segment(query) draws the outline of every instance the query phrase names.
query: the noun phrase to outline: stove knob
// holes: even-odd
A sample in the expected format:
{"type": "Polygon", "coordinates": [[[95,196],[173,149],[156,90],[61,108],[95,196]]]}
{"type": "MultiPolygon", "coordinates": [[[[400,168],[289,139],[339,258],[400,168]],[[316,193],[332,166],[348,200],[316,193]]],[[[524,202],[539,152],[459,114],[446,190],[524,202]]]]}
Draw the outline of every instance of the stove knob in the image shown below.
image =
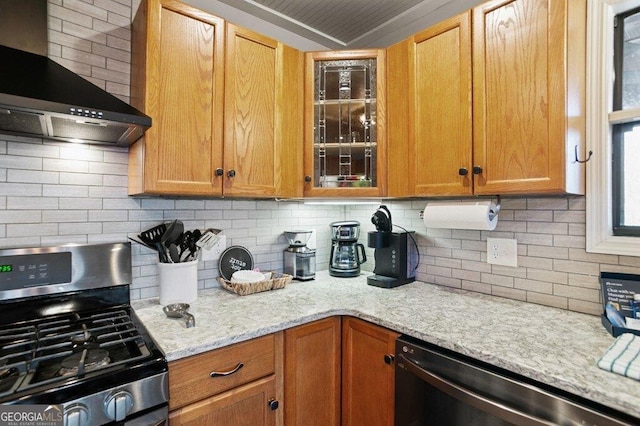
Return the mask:
{"type": "Polygon", "coordinates": [[[105,399],[104,406],[104,412],[109,419],[117,421],[122,421],[127,415],[133,407],[133,397],[128,391],[117,391],[105,399]]]}
{"type": "Polygon", "coordinates": [[[89,413],[88,409],[85,405],[81,404],[74,404],[65,409],[63,416],[63,424],[66,426],[83,426],[89,424],[89,413]]]}

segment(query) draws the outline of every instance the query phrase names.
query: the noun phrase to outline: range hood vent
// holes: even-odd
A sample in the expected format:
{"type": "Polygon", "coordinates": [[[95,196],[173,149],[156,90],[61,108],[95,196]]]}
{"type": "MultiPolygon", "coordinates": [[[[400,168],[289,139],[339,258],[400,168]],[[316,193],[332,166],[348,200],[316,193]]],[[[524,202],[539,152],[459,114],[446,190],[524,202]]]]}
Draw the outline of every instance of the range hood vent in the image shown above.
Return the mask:
{"type": "Polygon", "coordinates": [[[0,133],[37,136],[61,141],[128,146],[140,138],[151,125],[151,118],[47,57],[0,45],[0,127],[0,133]]]}

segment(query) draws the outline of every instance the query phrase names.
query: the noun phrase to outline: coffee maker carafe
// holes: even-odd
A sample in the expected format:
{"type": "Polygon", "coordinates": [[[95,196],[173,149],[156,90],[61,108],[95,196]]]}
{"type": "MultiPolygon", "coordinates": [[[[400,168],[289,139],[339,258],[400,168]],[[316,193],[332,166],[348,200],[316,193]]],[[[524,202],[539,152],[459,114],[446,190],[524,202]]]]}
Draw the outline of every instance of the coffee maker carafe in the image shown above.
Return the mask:
{"type": "Polygon", "coordinates": [[[331,223],[332,244],[330,257],[329,274],[336,277],[354,277],[360,275],[360,265],[367,261],[364,245],[357,242],[359,237],[360,223],[357,221],[342,221],[331,223]]]}
{"type": "Polygon", "coordinates": [[[289,245],[284,252],[284,273],[292,275],[294,279],[302,281],[311,280],[315,278],[316,259],[316,251],[307,247],[307,243],[312,234],[312,231],[285,231],[284,234],[288,241],[289,245]]]}

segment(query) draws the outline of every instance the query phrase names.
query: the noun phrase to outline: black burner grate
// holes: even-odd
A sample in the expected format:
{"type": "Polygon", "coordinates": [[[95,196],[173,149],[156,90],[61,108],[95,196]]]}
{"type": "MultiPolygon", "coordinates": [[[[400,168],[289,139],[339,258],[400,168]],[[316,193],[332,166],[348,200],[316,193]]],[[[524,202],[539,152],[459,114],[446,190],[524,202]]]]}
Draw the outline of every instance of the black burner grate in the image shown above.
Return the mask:
{"type": "Polygon", "coordinates": [[[126,364],[150,356],[150,351],[128,313],[120,308],[97,313],[69,313],[1,327],[0,332],[0,396],[44,385],[52,385],[89,376],[98,376],[125,368],[126,364]],[[101,354],[106,360],[94,360],[96,354],[101,354]]]}

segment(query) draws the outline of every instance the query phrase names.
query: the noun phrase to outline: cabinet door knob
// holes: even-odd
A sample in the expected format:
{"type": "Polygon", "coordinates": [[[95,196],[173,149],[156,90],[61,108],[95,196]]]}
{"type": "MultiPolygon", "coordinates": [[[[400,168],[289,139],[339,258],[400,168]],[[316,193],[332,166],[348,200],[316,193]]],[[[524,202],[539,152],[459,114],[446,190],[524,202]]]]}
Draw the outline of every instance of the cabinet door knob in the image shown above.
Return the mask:
{"type": "Polygon", "coordinates": [[[304,181],[308,183],[311,182],[312,182],[312,177],[308,175],[307,174],[304,178],[304,181]]]}
{"type": "Polygon", "coordinates": [[[227,176],[231,178],[235,177],[236,173],[235,170],[232,169],[228,171],[227,176]]]}
{"type": "Polygon", "coordinates": [[[279,405],[279,402],[274,398],[272,398],[268,400],[268,406],[272,411],[278,409],[279,405]]]}
{"type": "Polygon", "coordinates": [[[384,357],[384,362],[389,365],[390,365],[393,363],[394,359],[394,355],[392,354],[385,354],[384,357]]]}
{"type": "Polygon", "coordinates": [[[224,172],[222,168],[216,168],[215,171],[215,175],[218,176],[223,176],[224,172]]]}
{"type": "Polygon", "coordinates": [[[463,167],[458,170],[458,174],[461,176],[466,176],[468,173],[468,169],[463,167]]]}
{"type": "Polygon", "coordinates": [[[472,170],[474,175],[482,174],[483,170],[482,167],[478,166],[473,166],[473,168],[472,170]]]}

